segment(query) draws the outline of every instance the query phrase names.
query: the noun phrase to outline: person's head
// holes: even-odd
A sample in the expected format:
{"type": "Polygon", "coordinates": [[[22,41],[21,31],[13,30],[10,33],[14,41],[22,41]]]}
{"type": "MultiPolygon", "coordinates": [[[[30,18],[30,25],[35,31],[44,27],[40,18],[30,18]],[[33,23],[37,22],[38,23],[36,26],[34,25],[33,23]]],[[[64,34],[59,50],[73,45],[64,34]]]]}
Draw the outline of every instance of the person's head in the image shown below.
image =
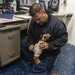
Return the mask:
{"type": "Polygon", "coordinates": [[[34,3],[30,8],[29,13],[35,21],[37,23],[41,25],[47,20],[48,16],[45,10],[44,9],[43,5],[39,3],[34,3]]]}

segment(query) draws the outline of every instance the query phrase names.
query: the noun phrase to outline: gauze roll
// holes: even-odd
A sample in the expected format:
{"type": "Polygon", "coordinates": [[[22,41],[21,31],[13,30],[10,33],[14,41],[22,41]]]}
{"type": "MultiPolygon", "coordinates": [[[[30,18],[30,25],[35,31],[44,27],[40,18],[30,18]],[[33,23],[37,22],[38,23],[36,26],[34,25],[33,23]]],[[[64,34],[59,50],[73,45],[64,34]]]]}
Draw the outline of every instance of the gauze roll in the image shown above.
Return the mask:
{"type": "Polygon", "coordinates": [[[41,48],[40,50],[39,47],[40,43],[42,43],[42,41],[39,41],[39,42],[35,44],[34,52],[34,56],[37,57],[39,57],[42,52],[41,48]]]}

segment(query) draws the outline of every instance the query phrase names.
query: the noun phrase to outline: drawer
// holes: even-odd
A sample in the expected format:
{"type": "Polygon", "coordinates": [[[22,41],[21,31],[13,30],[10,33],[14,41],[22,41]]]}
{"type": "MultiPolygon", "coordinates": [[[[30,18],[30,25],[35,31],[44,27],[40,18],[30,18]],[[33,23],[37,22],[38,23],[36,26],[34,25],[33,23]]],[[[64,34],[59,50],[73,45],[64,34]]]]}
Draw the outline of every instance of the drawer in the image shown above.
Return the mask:
{"type": "Polygon", "coordinates": [[[1,48],[0,53],[0,58],[1,56],[0,61],[1,65],[3,66],[11,62],[20,57],[20,40],[10,40],[12,41],[8,41],[0,45],[2,46],[0,48],[1,48]]]}
{"type": "Polygon", "coordinates": [[[0,43],[4,43],[4,42],[13,40],[20,39],[20,30],[18,29],[12,29],[14,30],[9,30],[1,32],[0,33],[0,43]]]}

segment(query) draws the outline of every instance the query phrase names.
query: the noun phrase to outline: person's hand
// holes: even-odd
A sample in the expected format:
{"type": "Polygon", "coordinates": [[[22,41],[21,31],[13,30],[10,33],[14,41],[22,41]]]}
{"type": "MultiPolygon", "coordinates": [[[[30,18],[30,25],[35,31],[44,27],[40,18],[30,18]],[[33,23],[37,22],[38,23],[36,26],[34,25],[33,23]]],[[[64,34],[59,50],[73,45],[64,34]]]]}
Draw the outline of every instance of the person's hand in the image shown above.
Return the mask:
{"type": "Polygon", "coordinates": [[[32,51],[34,51],[34,45],[33,44],[29,46],[29,50],[32,51]]]}
{"type": "Polygon", "coordinates": [[[46,33],[48,34],[43,34],[42,39],[40,40],[45,41],[46,41],[50,38],[50,34],[46,33]]]}
{"type": "Polygon", "coordinates": [[[46,42],[44,42],[42,41],[39,46],[39,48],[43,50],[44,49],[48,49],[49,47],[48,43],[46,42]]]}

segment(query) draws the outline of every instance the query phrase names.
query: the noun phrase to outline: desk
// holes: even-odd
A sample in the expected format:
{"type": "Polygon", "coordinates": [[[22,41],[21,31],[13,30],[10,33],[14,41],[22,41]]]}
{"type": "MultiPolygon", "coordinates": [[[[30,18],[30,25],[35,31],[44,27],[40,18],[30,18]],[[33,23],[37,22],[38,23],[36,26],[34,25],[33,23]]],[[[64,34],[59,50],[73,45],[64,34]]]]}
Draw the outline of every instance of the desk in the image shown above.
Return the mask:
{"type": "Polygon", "coordinates": [[[23,30],[23,29],[27,29],[29,21],[29,19],[23,19],[15,17],[12,19],[8,19],[0,18],[0,27],[7,26],[8,25],[12,26],[16,25],[20,25],[20,29],[23,30]]]}
{"type": "Polygon", "coordinates": [[[56,16],[65,23],[66,27],[67,26],[73,14],[71,11],[70,13],[68,9],[67,11],[67,5],[63,4],[59,7],[59,8],[58,12],[54,12],[52,15],[56,16]]]}
{"type": "Polygon", "coordinates": [[[23,30],[28,28],[28,26],[29,20],[22,19],[14,17],[13,19],[6,19],[0,18],[0,65],[1,67],[19,58],[20,56],[20,30],[23,30]]]}
{"type": "Polygon", "coordinates": [[[66,26],[67,26],[72,16],[72,14],[52,14],[55,16],[59,18],[60,20],[64,22],[66,26]]]}

